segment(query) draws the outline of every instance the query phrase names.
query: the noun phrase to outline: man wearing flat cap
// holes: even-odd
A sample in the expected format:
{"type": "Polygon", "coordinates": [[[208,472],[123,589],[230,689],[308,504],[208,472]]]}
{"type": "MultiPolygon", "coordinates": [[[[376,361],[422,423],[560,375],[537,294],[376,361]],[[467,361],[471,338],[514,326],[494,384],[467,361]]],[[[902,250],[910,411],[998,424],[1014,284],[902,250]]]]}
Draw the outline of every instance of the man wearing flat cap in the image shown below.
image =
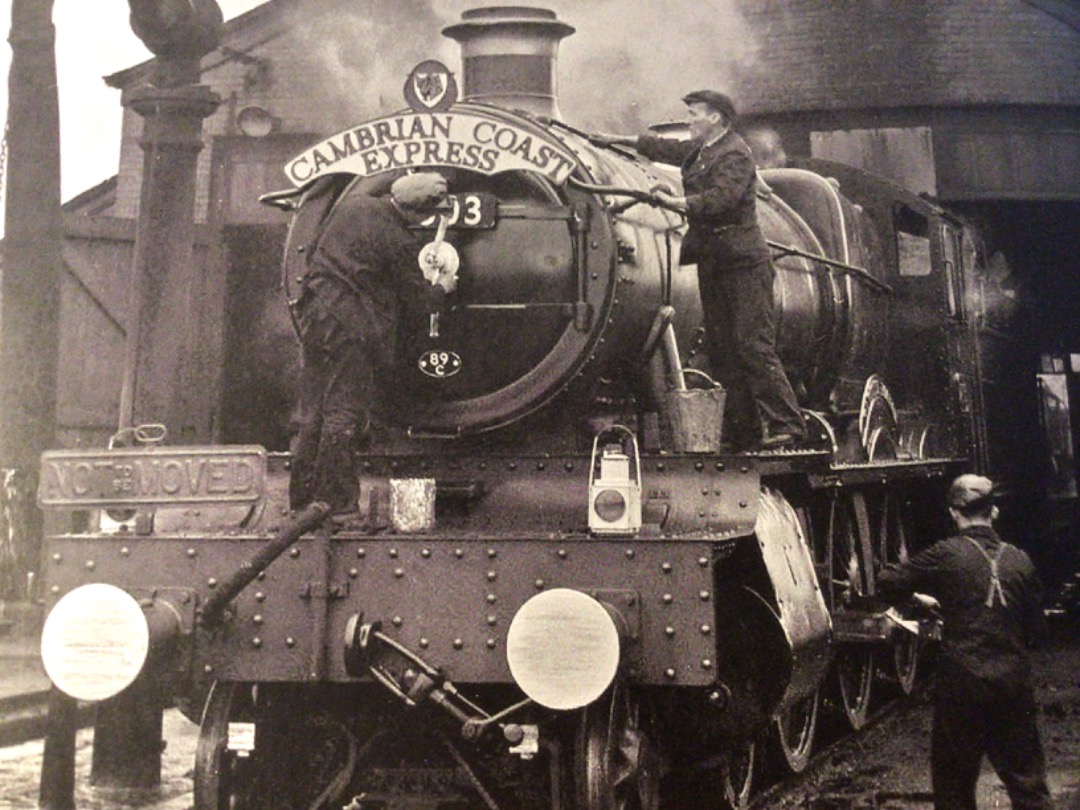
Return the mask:
{"type": "Polygon", "coordinates": [[[401,313],[439,313],[456,287],[456,276],[441,274],[431,283],[424,278],[418,258],[427,239],[414,226],[449,205],[446,179],[437,173],[425,172],[402,176],[393,182],[388,196],[371,196],[354,187],[335,204],[326,226],[306,249],[307,268],[293,312],[301,343],[304,366],[300,402],[300,426],[294,450],[290,484],[290,506],[297,510],[319,500],[328,503],[335,515],[357,513],[358,481],[353,462],[353,451],[366,440],[379,381],[391,375],[401,313]]]}
{"type": "Polygon", "coordinates": [[[935,810],[976,810],[976,787],[983,755],[987,756],[1006,788],[1014,810],[1051,810],[1028,652],[1042,632],[1041,587],[1031,561],[1025,552],[1000,540],[992,525],[998,514],[992,481],[980,475],[966,474],[954,479],[947,494],[948,509],[958,533],[920,552],[905,563],[886,567],[878,576],[879,595],[889,602],[900,602],[919,592],[937,600],[945,624],[939,661],[931,745],[931,771],[935,810]]]}
{"type": "Polygon", "coordinates": [[[794,393],[777,355],[773,285],[775,274],[768,248],[756,218],[756,163],[747,144],[732,128],[736,110],[728,95],[705,89],[688,94],[682,100],[687,105],[690,141],[647,136],[635,137],[597,133],[591,139],[603,145],[621,144],[633,146],[643,157],[681,167],[684,195],[655,194],[663,204],[685,213],[690,227],[682,243],[681,264],[696,264],[711,371],[728,391],[724,430],[734,449],[775,449],[797,442],[805,436],[805,425],[794,393]]]}

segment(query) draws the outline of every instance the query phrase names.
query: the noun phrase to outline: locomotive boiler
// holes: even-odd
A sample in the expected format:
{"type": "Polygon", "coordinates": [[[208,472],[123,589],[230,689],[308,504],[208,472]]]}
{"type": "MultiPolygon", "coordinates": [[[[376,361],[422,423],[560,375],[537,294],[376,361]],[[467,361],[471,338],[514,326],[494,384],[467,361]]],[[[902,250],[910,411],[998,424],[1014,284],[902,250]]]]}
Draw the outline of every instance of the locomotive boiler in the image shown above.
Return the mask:
{"type": "Polygon", "coordinates": [[[971,235],[942,209],[885,181],[840,165],[819,163],[761,173],[759,219],[774,254],[780,355],[797,391],[814,441],[798,451],[731,454],[716,431],[721,398],[710,389],[694,267],[678,263],[683,219],[654,203],[653,188],[679,186],[677,173],[624,149],[598,147],[558,118],[552,81],[558,40],[574,30],[541,8],[471,10],[445,33],[463,44],[464,100],[457,101],[454,76],[437,62],[419,65],[405,85],[409,109],[346,129],[305,150],[285,167],[296,188],[267,200],[293,213],[283,268],[287,292],[304,273],[306,255],[346,194],[382,194],[403,171],[433,167],[449,177],[455,211],[424,224],[431,238],[417,265],[455,266],[460,280],[452,310],[407,319],[392,390],[386,391],[374,442],[360,453],[357,501],[365,526],[337,529],[318,505],[293,516],[287,506],[288,457],[253,447],[173,447],[143,429],[124,448],[46,453],[39,499],[44,508],[88,513],[84,529],[51,535],[46,579],[53,604],[42,651],[52,680],[72,697],[120,702],[140,689],[177,699],[201,725],[195,776],[196,808],[573,807],[601,810],[745,804],[764,739],[789,769],[806,767],[823,694],[831,693],[855,729],[866,722],[877,672],[910,691],[926,626],[898,615],[866,612],[859,597],[873,595],[875,569],[925,539],[928,519],[907,505],[938,496],[943,477],[979,459],[981,411],[973,336],[975,257],[971,235]]]}

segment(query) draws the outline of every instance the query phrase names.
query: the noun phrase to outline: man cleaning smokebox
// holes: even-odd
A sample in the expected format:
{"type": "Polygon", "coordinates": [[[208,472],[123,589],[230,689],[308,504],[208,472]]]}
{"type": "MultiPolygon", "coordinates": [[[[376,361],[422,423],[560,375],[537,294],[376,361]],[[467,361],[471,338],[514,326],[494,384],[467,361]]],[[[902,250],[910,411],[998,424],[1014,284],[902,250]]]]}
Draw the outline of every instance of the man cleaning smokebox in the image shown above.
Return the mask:
{"type": "Polygon", "coordinates": [[[373,197],[357,190],[338,203],[333,218],[308,250],[307,270],[294,311],[303,354],[299,432],[296,440],[290,483],[290,506],[298,510],[317,500],[329,503],[332,513],[342,517],[357,511],[357,477],[352,454],[363,443],[370,429],[371,409],[377,392],[392,374],[399,320],[403,311],[437,313],[446,306],[446,297],[456,289],[457,275],[442,273],[429,283],[419,267],[418,259],[427,237],[414,226],[438,211],[449,209],[446,178],[434,172],[405,175],[392,183],[389,196],[373,197]]]}

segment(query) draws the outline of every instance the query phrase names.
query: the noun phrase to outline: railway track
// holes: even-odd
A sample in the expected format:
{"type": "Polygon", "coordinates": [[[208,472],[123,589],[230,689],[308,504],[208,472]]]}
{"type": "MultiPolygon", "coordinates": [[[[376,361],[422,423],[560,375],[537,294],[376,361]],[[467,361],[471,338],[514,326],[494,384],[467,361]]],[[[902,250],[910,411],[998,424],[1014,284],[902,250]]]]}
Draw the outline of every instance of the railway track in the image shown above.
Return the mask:
{"type": "MultiPolygon", "coordinates": [[[[50,690],[35,690],[28,692],[0,698],[0,747],[10,746],[36,739],[42,739],[45,733],[48,711],[50,690]]],[[[77,716],[80,729],[93,725],[95,708],[93,704],[80,704],[77,716]]]]}

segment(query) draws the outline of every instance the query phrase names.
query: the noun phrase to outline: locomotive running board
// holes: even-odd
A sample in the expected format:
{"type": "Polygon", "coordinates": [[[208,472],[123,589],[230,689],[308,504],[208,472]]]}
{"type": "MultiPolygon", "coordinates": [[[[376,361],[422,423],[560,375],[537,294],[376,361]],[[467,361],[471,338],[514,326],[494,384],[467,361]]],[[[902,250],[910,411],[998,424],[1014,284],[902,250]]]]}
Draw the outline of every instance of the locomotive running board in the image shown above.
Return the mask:
{"type": "Polygon", "coordinates": [[[907,480],[944,479],[951,469],[966,463],[965,458],[938,458],[936,459],[904,460],[886,460],[864,463],[832,464],[827,471],[812,471],[807,478],[813,489],[832,488],[838,486],[878,484],[898,480],[907,480]]]}

